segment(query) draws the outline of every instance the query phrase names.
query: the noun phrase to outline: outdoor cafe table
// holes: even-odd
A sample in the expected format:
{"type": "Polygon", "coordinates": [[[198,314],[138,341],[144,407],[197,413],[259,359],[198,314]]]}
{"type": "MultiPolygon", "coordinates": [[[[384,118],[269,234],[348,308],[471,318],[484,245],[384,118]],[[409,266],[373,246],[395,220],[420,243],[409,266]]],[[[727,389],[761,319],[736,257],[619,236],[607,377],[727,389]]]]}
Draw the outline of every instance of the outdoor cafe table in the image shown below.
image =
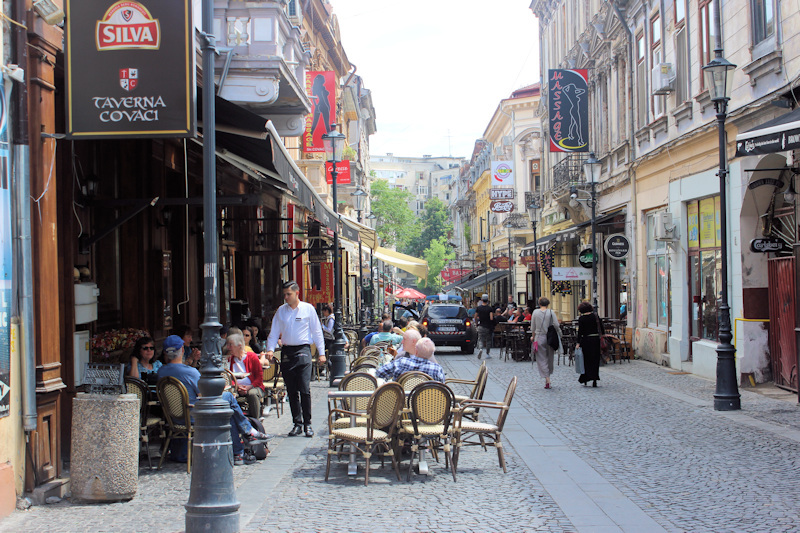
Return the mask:
{"type": "MultiPolygon", "coordinates": [[[[371,397],[374,391],[345,391],[337,390],[328,392],[328,400],[371,397]]],[[[357,475],[356,450],[355,444],[350,444],[350,450],[348,468],[348,475],[353,476],[357,475]]],[[[424,453],[424,449],[419,450],[419,475],[428,475],[429,469],[424,453]]],[[[351,414],[351,426],[355,428],[356,417],[351,414]]],[[[410,395],[410,391],[405,391],[406,396],[410,395]]]]}
{"type": "MultiPolygon", "coordinates": [[[[500,322],[498,325],[504,344],[508,342],[507,338],[509,333],[514,332],[523,332],[525,335],[526,345],[530,345],[530,339],[531,335],[530,331],[531,321],[521,321],[519,322],[500,322]]],[[[516,361],[524,360],[524,357],[517,357],[518,354],[512,352],[512,358],[516,361]]]]}

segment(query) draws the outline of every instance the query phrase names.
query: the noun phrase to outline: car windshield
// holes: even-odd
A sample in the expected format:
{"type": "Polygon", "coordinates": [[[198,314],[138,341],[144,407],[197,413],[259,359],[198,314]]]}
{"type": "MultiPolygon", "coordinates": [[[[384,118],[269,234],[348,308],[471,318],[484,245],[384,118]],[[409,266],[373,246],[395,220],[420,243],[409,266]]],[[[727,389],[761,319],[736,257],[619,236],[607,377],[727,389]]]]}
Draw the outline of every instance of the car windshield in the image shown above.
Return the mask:
{"type": "Polygon", "coordinates": [[[431,318],[438,319],[445,319],[466,318],[467,314],[466,310],[463,306],[453,305],[440,305],[436,304],[429,307],[428,314],[431,318]]]}

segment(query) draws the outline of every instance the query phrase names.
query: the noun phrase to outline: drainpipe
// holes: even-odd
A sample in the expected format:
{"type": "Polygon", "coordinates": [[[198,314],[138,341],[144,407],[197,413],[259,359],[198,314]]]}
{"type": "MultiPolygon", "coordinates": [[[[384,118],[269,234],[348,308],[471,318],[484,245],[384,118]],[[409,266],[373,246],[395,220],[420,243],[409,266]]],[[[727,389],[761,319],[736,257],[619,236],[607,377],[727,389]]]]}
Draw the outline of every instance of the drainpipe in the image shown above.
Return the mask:
{"type": "Polygon", "coordinates": [[[628,266],[630,280],[628,301],[627,305],[628,313],[632,318],[631,324],[634,330],[637,326],[638,315],[636,306],[636,268],[638,241],[638,215],[635,170],[636,151],[635,134],[635,120],[633,112],[633,96],[635,84],[634,73],[635,60],[634,55],[634,35],[615,0],[608,3],[615,12],[625,30],[628,43],[628,69],[630,93],[629,133],[630,152],[629,177],[631,192],[631,207],[633,219],[631,245],[631,254],[634,264],[628,266]]]}
{"type": "MultiPolygon", "coordinates": [[[[34,320],[32,264],[30,168],[27,104],[27,87],[24,83],[14,83],[11,101],[12,121],[12,154],[14,211],[16,219],[14,242],[17,301],[20,323],[20,335],[22,359],[22,409],[23,428],[26,433],[37,429],[37,416],[35,382],[35,324],[34,320]]],[[[17,65],[27,70],[27,41],[26,30],[13,24],[13,57],[17,65]]],[[[12,16],[15,20],[22,21],[26,19],[25,0],[13,0],[12,16]]]]}
{"type": "Polygon", "coordinates": [[[349,74],[348,78],[346,80],[343,85],[343,87],[347,87],[350,81],[351,81],[357,70],[357,66],[351,62],[352,70],[349,74]]]}

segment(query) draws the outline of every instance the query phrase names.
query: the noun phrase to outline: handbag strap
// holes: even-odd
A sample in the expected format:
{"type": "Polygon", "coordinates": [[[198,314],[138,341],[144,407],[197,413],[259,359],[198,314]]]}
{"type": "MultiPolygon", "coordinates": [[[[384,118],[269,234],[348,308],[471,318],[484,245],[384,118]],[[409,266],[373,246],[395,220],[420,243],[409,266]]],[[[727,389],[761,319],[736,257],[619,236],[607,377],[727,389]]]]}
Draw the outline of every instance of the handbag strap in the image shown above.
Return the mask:
{"type": "Polygon", "coordinates": [[[598,336],[602,336],[602,331],[600,322],[599,317],[596,313],[593,312],[594,318],[595,316],[595,320],[597,327],[597,332],[598,336]]]}

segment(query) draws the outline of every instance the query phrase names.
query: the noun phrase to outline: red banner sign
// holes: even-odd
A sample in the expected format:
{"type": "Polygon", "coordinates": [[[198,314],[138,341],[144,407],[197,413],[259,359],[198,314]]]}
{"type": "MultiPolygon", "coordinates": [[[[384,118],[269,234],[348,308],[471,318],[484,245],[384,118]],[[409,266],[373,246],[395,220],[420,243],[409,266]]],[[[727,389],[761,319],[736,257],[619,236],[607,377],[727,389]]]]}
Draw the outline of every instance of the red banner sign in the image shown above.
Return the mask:
{"type": "Polygon", "coordinates": [[[503,256],[494,257],[489,260],[489,265],[491,268],[502,269],[510,269],[510,258],[503,256]]]}
{"type": "Polygon", "coordinates": [[[490,211],[497,213],[510,213],[514,211],[514,202],[509,200],[503,200],[501,201],[492,201],[490,205],[490,211]]]}
{"type": "Polygon", "coordinates": [[[335,102],[336,92],[335,73],[331,71],[308,71],[306,75],[306,92],[312,104],[312,112],[306,116],[306,126],[303,137],[303,147],[305,152],[325,152],[322,135],[330,132],[330,124],[335,121],[336,107],[335,102]]]}
{"type": "MultiPolygon", "coordinates": [[[[336,163],[337,179],[337,184],[342,185],[351,184],[351,168],[349,160],[344,160],[336,163]]],[[[332,171],[333,164],[329,162],[325,162],[326,180],[327,184],[333,184],[332,171]]]]}
{"type": "Polygon", "coordinates": [[[538,270],[538,266],[536,258],[534,255],[528,255],[524,256],[521,256],[520,259],[521,264],[528,266],[533,265],[534,269],[534,270],[538,270]]]}
{"type": "Polygon", "coordinates": [[[320,264],[321,270],[321,286],[319,290],[311,289],[305,291],[305,301],[313,305],[320,303],[331,303],[334,299],[334,287],[333,264],[332,262],[325,262],[320,264]]]}
{"type": "Polygon", "coordinates": [[[471,271],[470,269],[460,268],[449,268],[441,271],[440,273],[444,282],[451,283],[460,279],[468,275],[471,271]]]}

